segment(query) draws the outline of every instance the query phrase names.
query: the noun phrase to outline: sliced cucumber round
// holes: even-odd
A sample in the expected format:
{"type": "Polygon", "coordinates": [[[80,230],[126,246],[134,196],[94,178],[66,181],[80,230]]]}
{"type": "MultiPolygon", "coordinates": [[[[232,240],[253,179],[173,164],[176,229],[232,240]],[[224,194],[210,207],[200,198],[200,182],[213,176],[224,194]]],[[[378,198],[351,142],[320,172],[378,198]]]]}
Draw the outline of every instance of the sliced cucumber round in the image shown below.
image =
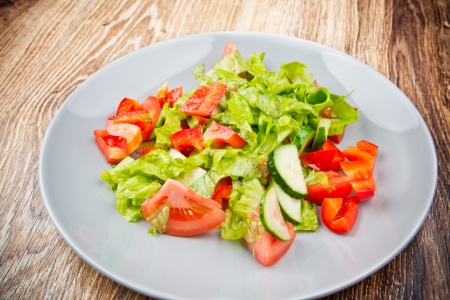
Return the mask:
{"type": "Polygon", "coordinates": [[[280,209],[276,194],[275,187],[272,183],[267,190],[263,194],[260,205],[260,216],[261,222],[264,228],[275,237],[283,241],[289,241],[292,239],[290,235],[289,229],[283,216],[280,209]]]}
{"type": "Polygon", "coordinates": [[[294,199],[284,192],[283,190],[278,184],[274,183],[277,197],[280,207],[281,212],[285,219],[291,222],[295,225],[301,223],[301,205],[302,201],[298,199],[294,199]]]}
{"type": "Polygon", "coordinates": [[[304,199],[307,195],[307,190],[301,165],[298,155],[298,151],[295,144],[286,144],[276,148],[269,156],[268,161],[268,168],[272,177],[275,181],[283,190],[286,193],[290,196],[296,199],[304,199]]]}

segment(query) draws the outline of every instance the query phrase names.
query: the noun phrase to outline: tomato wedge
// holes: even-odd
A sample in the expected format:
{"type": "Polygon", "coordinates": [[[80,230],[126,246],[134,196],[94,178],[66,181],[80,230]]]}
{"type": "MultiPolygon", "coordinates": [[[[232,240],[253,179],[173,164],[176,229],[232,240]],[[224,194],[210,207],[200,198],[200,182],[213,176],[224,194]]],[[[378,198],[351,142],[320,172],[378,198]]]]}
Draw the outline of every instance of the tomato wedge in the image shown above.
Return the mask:
{"type": "Polygon", "coordinates": [[[326,187],[319,183],[307,186],[308,195],[304,198],[307,200],[318,205],[322,205],[323,200],[326,198],[345,198],[349,196],[352,191],[351,178],[346,176],[342,176],[336,172],[331,171],[327,172],[328,180],[328,186],[326,187]]]}
{"type": "Polygon", "coordinates": [[[228,144],[233,147],[241,149],[245,147],[247,143],[244,139],[239,136],[235,131],[228,127],[219,124],[214,121],[212,121],[211,125],[205,133],[203,137],[204,143],[211,140],[213,141],[211,145],[214,149],[222,148],[228,144]]]}
{"type": "Polygon", "coordinates": [[[291,240],[287,242],[282,241],[276,238],[264,229],[260,241],[248,242],[244,239],[243,240],[244,243],[249,250],[256,259],[259,262],[264,265],[271,265],[277,262],[285,255],[292,245],[296,236],[292,223],[287,222],[287,224],[291,238],[291,240]]]}
{"type": "Polygon", "coordinates": [[[203,150],[202,137],[202,129],[201,125],[191,129],[189,128],[180,130],[169,137],[173,147],[174,148],[182,153],[187,156],[185,153],[192,151],[194,148],[197,152],[201,152],[203,150]]]}
{"type": "Polygon", "coordinates": [[[107,162],[111,164],[117,164],[124,159],[128,155],[123,150],[123,149],[116,145],[113,137],[105,130],[98,129],[94,131],[95,140],[100,150],[104,156],[107,162]]]}
{"type": "Polygon", "coordinates": [[[169,204],[169,214],[165,229],[165,233],[176,236],[189,236],[201,234],[217,227],[225,220],[226,216],[219,204],[211,199],[205,198],[195,193],[195,192],[176,180],[168,179],[156,194],[147,200],[141,205],[143,217],[150,221],[152,214],[156,212],[161,205],[169,204]]]}
{"type": "Polygon", "coordinates": [[[358,199],[355,197],[349,197],[347,198],[325,198],[322,205],[322,209],[321,214],[322,220],[326,227],[336,233],[344,233],[350,231],[354,226],[356,222],[358,214],[358,199]]]}
{"type": "Polygon", "coordinates": [[[143,138],[144,141],[148,141],[155,126],[161,113],[161,108],[159,102],[157,98],[153,96],[149,96],[146,100],[143,101],[141,105],[142,109],[148,111],[151,117],[151,121],[149,123],[148,128],[144,131],[142,132],[143,138]]]}
{"type": "Polygon", "coordinates": [[[224,58],[233,52],[237,50],[237,45],[231,42],[229,43],[227,43],[224,49],[223,56],[222,54],[222,59],[224,58]]]}
{"type": "Polygon", "coordinates": [[[116,145],[120,147],[127,155],[131,153],[137,149],[142,141],[141,131],[140,127],[132,124],[126,123],[116,123],[112,120],[108,119],[106,125],[106,129],[109,134],[113,136],[114,141],[116,145]]]}
{"type": "Polygon", "coordinates": [[[132,111],[140,109],[140,102],[136,100],[129,98],[124,98],[119,104],[116,113],[116,115],[122,114],[123,113],[132,111]]]}
{"type": "Polygon", "coordinates": [[[208,86],[200,86],[182,106],[180,109],[183,113],[193,115],[206,117],[210,116],[226,92],[227,86],[226,84],[219,82],[215,82],[208,86]]]}

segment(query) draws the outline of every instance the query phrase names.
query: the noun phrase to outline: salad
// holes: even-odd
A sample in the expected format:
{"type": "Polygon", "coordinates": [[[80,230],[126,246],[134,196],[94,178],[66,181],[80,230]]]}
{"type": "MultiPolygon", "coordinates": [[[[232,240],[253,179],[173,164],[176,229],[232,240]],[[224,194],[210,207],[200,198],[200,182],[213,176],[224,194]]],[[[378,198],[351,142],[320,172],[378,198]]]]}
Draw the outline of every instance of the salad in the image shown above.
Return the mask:
{"type": "Polygon", "coordinates": [[[192,236],[216,229],[221,231],[221,237],[230,240],[242,240],[253,256],[264,265],[274,264],[288,251],[294,240],[303,231],[316,231],[319,226],[319,216],[327,228],[337,233],[345,233],[352,229],[357,219],[359,202],[373,198],[376,188],[373,173],[378,147],[364,139],[342,151],[336,146],[344,137],[345,127],[358,120],[358,110],[346,102],[347,96],[336,95],[316,82],[304,63],[296,62],[282,64],[278,72],[267,70],[263,62],[265,54],[252,54],[245,60],[232,42],[225,47],[222,60],[206,73],[204,63],[192,72],[199,85],[184,94],[182,87],[170,89],[167,82],[144,101],[125,98],[119,103],[116,114],[106,120],[106,129],[94,130],[95,141],[111,168],[102,172],[100,178],[108,184],[116,197],[116,209],[128,222],[135,222],[143,218],[151,224],[150,234],[164,233],[176,236],[192,236]],[[316,206],[321,206],[320,216],[316,213],[316,206]]]}

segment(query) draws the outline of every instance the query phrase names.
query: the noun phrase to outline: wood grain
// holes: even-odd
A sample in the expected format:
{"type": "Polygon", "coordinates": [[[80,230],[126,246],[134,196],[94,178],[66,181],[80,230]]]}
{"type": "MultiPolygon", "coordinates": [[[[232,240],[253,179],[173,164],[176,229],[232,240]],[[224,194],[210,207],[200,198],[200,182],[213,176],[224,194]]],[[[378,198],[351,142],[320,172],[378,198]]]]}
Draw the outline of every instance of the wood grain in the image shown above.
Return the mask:
{"type": "Polygon", "coordinates": [[[140,0],[106,1],[33,0],[14,6],[12,1],[0,3],[0,169],[0,299],[148,299],[112,281],[82,261],[61,238],[47,215],[39,190],[37,171],[39,152],[45,131],[58,109],[75,88],[97,70],[126,53],[163,40],[196,33],[234,30],[268,32],[312,40],[352,55],[382,73],[402,90],[411,100],[425,120],[435,143],[439,162],[439,178],[435,199],[428,216],[415,238],[397,257],[373,275],[354,285],[326,299],[450,299],[450,253],[449,249],[450,215],[449,203],[450,195],[450,2],[443,0],[321,0],[289,1],[257,0],[235,1],[219,0],[185,1],[181,0],[149,1],[140,0]]]}

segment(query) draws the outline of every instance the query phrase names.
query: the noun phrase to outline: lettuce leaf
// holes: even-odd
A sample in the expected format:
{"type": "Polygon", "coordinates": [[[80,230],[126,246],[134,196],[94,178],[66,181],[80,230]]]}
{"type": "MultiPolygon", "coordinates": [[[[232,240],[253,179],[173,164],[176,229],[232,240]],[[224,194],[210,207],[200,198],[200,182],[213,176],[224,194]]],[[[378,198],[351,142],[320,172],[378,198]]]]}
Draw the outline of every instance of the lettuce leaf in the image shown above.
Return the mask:
{"type": "Polygon", "coordinates": [[[316,211],[316,204],[314,204],[306,200],[302,199],[301,210],[301,221],[298,225],[294,225],[294,230],[297,231],[315,231],[318,229],[319,225],[318,219],[316,211]]]}
{"type": "MultiPolygon", "coordinates": [[[[244,182],[241,187],[234,189],[230,196],[229,204],[225,212],[227,216],[222,226],[222,230],[221,234],[222,238],[232,240],[240,239],[246,235],[250,235],[249,230],[257,228],[250,219],[258,206],[265,189],[257,179],[251,179],[251,180],[244,182]]],[[[260,232],[256,230],[255,232],[260,232]]]]}

